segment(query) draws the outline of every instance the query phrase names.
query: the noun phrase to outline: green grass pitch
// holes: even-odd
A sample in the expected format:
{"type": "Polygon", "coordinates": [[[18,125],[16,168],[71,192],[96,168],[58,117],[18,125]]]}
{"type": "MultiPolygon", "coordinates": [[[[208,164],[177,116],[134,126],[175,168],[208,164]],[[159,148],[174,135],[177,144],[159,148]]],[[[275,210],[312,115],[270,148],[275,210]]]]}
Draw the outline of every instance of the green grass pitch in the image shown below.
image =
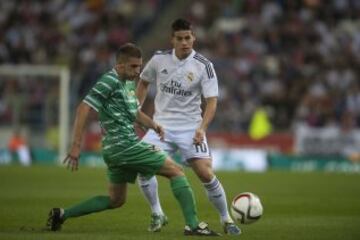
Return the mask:
{"type": "MultiPolygon", "coordinates": [[[[127,202],[122,208],[69,220],[65,223],[61,232],[45,232],[41,230],[45,223],[49,208],[56,206],[68,206],[95,195],[106,194],[107,185],[105,171],[101,168],[80,168],[79,172],[72,173],[61,167],[49,167],[39,166],[27,168],[16,166],[1,166],[0,171],[0,239],[10,240],[15,239],[71,239],[80,240],[103,239],[186,239],[182,234],[184,225],[183,218],[175,200],[171,193],[169,185],[165,179],[160,179],[160,195],[163,207],[169,217],[170,223],[159,233],[148,233],[146,230],[149,220],[150,211],[137,185],[129,185],[127,202]]],[[[222,172],[217,173],[225,188],[229,199],[241,192],[250,191],[259,195],[264,206],[264,215],[258,222],[251,225],[242,226],[243,234],[239,237],[222,236],[217,239],[233,239],[237,238],[254,240],[305,239],[323,240],[346,239],[360,239],[360,175],[353,174],[276,172],[271,171],[266,173],[222,172]]],[[[200,219],[209,223],[211,227],[218,231],[223,232],[216,212],[208,201],[204,191],[192,172],[186,171],[194,189],[198,205],[200,219]]]]}

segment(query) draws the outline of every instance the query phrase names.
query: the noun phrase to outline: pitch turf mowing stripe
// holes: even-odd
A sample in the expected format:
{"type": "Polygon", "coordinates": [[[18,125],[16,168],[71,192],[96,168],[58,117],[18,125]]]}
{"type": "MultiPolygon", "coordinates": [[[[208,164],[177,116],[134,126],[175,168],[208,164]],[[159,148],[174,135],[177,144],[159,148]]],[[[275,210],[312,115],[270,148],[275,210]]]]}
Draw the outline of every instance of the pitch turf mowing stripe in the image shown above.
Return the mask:
{"type": "MultiPolygon", "coordinates": [[[[68,172],[64,167],[35,167],[25,168],[17,166],[0,166],[0,239],[53,240],[74,239],[78,240],[147,239],[161,240],[170,239],[174,240],[185,239],[182,234],[184,225],[182,216],[176,201],[172,195],[168,182],[163,178],[159,178],[159,192],[163,207],[169,218],[169,224],[158,234],[153,234],[146,232],[150,219],[150,211],[137,185],[129,185],[128,197],[127,202],[122,209],[100,213],[70,220],[64,224],[62,232],[52,233],[33,231],[20,231],[20,227],[24,226],[38,229],[44,227],[49,209],[58,206],[69,206],[75,203],[93,196],[106,194],[107,189],[106,174],[104,168],[87,168],[80,165],[79,171],[75,173],[68,172]]],[[[275,240],[282,239],[301,240],[305,239],[324,240],[341,240],[360,239],[360,175],[351,174],[270,172],[264,173],[224,172],[217,171],[217,176],[224,186],[229,200],[241,192],[253,192],[259,196],[264,207],[264,214],[259,221],[251,225],[242,226],[241,240],[275,240]]],[[[191,171],[186,172],[196,197],[200,220],[208,222],[215,231],[223,232],[217,214],[207,198],[201,183],[191,171]]],[[[233,239],[235,238],[222,235],[221,239],[233,239]]]]}

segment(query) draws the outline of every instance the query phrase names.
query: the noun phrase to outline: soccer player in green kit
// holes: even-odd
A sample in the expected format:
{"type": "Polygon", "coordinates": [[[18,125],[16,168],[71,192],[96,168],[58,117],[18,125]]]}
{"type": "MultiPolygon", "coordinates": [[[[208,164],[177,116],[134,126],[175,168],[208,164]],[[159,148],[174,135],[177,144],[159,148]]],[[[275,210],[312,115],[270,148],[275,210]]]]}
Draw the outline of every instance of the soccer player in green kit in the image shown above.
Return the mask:
{"type": "Polygon", "coordinates": [[[47,223],[47,227],[52,231],[60,230],[65,220],[97,212],[121,207],[125,202],[127,191],[127,183],[134,183],[139,172],[143,176],[150,177],[156,174],[169,178],[172,191],[180,206],[185,219],[185,224],[192,230],[183,232],[188,235],[219,236],[215,232],[209,229],[207,224],[199,221],[197,217],[196,208],[193,193],[181,167],[162,151],[155,147],[140,140],[135,133],[133,125],[135,121],[141,124],[145,127],[153,129],[162,139],[164,134],[162,127],[157,124],[141,111],[135,93],[135,84],[134,80],[138,78],[142,64],[142,57],[141,50],[133,44],[128,43],[120,47],[116,55],[116,63],[113,69],[102,76],[97,82],[77,108],[74,126],[73,141],[68,155],[64,161],[72,171],[78,170],[81,141],[86,120],[90,111],[94,110],[98,113],[101,126],[104,130],[102,154],[107,167],[108,179],[109,179],[108,196],[96,196],[80,203],[67,208],[54,208],[50,211],[47,223]]]}

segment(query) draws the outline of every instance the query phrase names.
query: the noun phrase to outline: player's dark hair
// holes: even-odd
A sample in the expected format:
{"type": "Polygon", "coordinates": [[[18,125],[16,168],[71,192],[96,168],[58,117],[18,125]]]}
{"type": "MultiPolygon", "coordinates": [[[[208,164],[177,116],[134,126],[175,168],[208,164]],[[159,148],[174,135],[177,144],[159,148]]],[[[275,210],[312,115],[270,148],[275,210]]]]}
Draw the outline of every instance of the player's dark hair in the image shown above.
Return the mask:
{"type": "Polygon", "coordinates": [[[174,34],[174,32],[179,31],[188,30],[192,30],[192,26],[190,22],[182,18],[179,18],[177,19],[173,22],[171,26],[172,30],[172,34],[174,34]]]}
{"type": "Polygon", "coordinates": [[[116,53],[116,61],[117,63],[121,62],[125,62],[127,60],[131,57],[137,58],[141,58],[142,57],[142,53],[140,48],[138,48],[135,44],[131,43],[126,43],[120,47],[116,53]]]}

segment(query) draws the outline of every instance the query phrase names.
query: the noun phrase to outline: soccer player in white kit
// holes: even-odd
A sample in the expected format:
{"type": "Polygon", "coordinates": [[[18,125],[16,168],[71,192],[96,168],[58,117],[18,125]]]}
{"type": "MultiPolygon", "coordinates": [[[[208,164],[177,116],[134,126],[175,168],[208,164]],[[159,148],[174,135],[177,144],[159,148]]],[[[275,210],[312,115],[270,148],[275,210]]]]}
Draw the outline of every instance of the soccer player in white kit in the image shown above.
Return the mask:
{"type": "MultiPolygon", "coordinates": [[[[165,138],[162,142],[156,133],[150,129],[145,135],[143,140],[156,145],[171,154],[179,150],[184,164],[190,166],[202,182],[209,198],[219,213],[224,232],[230,235],[238,235],[242,232],[236,225],[229,214],[225,192],[220,182],[215,175],[212,168],[212,160],[206,137],[206,131],[216,112],[218,89],[217,77],[211,62],[193,49],[195,38],[192,29],[191,23],[183,19],[177,19],[172,24],[172,40],[173,50],[157,51],[146,65],[140,76],[140,80],[137,89],[137,95],[142,105],[147,95],[149,84],[156,83],[156,90],[154,120],[163,126],[165,131],[165,138]],[[201,95],[205,98],[206,104],[203,117],[201,115],[201,95]]],[[[148,230],[154,232],[160,231],[162,226],[167,223],[167,218],[161,207],[158,195],[158,184],[155,176],[147,180],[139,176],[139,184],[152,209],[151,223],[148,230]]]]}

